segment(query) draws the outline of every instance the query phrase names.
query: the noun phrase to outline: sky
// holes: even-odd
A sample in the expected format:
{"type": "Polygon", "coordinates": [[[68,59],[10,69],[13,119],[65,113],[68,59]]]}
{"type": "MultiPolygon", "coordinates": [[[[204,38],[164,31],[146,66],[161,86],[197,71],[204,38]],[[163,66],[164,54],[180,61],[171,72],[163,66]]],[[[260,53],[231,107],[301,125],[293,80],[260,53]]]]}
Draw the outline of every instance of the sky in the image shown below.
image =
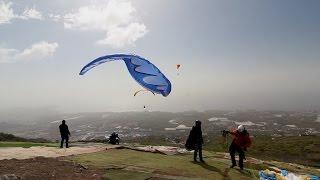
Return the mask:
{"type": "Polygon", "coordinates": [[[318,9],[320,1],[314,0],[307,1],[293,0],[265,0],[261,1],[251,0],[238,1],[234,0],[151,0],[58,0],[54,1],[44,0],[16,1],[0,0],[0,109],[25,108],[51,108],[66,112],[119,111],[143,111],[143,106],[152,111],[177,111],[219,109],[308,110],[320,110],[320,13],[318,9]],[[117,61],[100,65],[83,76],[79,76],[79,72],[83,66],[97,57],[114,53],[137,54],[151,61],[168,77],[172,84],[172,93],[167,97],[147,93],[134,97],[133,93],[142,88],[132,79],[123,62],[117,61]],[[177,72],[176,64],[182,64],[177,72]]]}

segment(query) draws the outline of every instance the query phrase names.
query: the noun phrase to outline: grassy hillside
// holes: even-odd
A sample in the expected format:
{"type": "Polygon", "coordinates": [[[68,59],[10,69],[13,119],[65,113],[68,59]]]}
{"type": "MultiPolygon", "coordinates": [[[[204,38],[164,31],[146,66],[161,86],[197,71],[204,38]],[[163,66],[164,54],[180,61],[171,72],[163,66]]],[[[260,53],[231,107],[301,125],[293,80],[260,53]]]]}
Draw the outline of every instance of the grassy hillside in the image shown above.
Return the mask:
{"type": "Polygon", "coordinates": [[[270,160],[271,159],[275,159],[286,162],[291,162],[320,167],[320,137],[314,136],[299,136],[297,137],[280,137],[271,139],[267,137],[260,137],[253,145],[248,155],[270,160]]]}
{"type": "Polygon", "coordinates": [[[235,180],[258,179],[257,170],[253,169],[248,169],[244,171],[240,171],[239,169],[229,169],[230,162],[228,160],[220,159],[216,159],[214,153],[206,152],[204,153],[206,158],[206,163],[194,163],[192,155],[181,155],[169,156],[158,154],[141,152],[129,150],[120,150],[115,149],[96,153],[80,155],[68,158],[79,163],[93,166],[106,169],[105,177],[109,179],[144,179],[152,177],[165,178],[192,179],[230,179],[235,180]]]}
{"type": "MultiPolygon", "coordinates": [[[[55,159],[56,164],[50,164],[52,169],[56,169],[43,174],[38,174],[40,179],[47,177],[49,172],[51,176],[56,174],[55,170],[58,169],[65,173],[64,168],[71,168],[65,176],[73,177],[84,172],[91,172],[87,177],[99,177],[103,176],[107,179],[183,179],[225,179],[240,180],[258,179],[258,171],[268,169],[268,167],[276,167],[288,170],[295,173],[320,175],[320,171],[317,168],[282,162],[270,161],[263,162],[248,156],[245,165],[245,170],[241,171],[238,167],[230,169],[230,161],[225,153],[220,153],[209,151],[204,151],[204,158],[207,163],[197,163],[193,162],[193,154],[191,153],[180,155],[165,155],[147,152],[143,152],[126,149],[109,149],[93,153],[83,154],[64,157],[55,159]],[[68,167],[60,167],[61,164],[68,165],[68,167]],[[60,162],[65,160],[70,161],[66,163],[60,162]]],[[[22,163],[21,168],[16,168],[14,172],[20,175],[26,172],[25,166],[35,166],[35,172],[42,172],[48,168],[47,162],[54,160],[49,158],[40,160],[23,161],[9,160],[2,164],[6,172],[13,172],[5,164],[10,161],[13,167],[21,167],[17,164],[22,163]],[[40,169],[38,162],[44,164],[40,169]]],[[[0,147],[16,147],[45,146],[56,146],[55,144],[22,142],[0,142],[0,147]]]]}
{"type": "MultiPolygon", "coordinates": [[[[304,136],[282,137],[258,136],[253,139],[252,146],[248,150],[247,154],[250,156],[266,160],[275,160],[287,162],[291,162],[311,166],[320,167],[319,161],[320,157],[320,136],[304,136]]],[[[220,138],[212,139],[203,147],[208,150],[213,151],[227,152],[228,149],[220,136],[220,138]]],[[[228,140],[229,145],[232,140],[231,137],[228,140]]]]}
{"type": "Polygon", "coordinates": [[[7,142],[0,142],[0,148],[5,147],[18,147],[29,148],[35,146],[41,146],[54,147],[58,147],[58,144],[56,143],[43,143],[27,142],[9,142],[5,141],[7,142]]]}
{"type": "MultiPolygon", "coordinates": [[[[253,139],[252,147],[248,148],[247,154],[250,156],[266,160],[275,160],[287,162],[291,162],[311,166],[320,167],[319,161],[320,157],[320,136],[302,136],[282,137],[260,136],[256,136],[253,139]]],[[[203,148],[208,151],[223,152],[228,152],[228,147],[232,141],[232,137],[228,137],[227,142],[220,135],[213,134],[205,136],[205,143],[203,148]]],[[[134,140],[128,140],[127,142],[133,143],[133,142],[146,145],[169,145],[178,146],[174,143],[163,136],[159,136],[153,137],[151,136],[149,137],[138,138],[134,140]]],[[[183,147],[184,141],[182,140],[179,145],[183,147]]]]}
{"type": "Polygon", "coordinates": [[[27,139],[15,136],[11,134],[1,133],[0,134],[0,148],[3,147],[19,147],[28,148],[34,146],[51,146],[53,147],[58,145],[55,143],[50,143],[49,141],[42,139],[27,139]]]}
{"type": "Polygon", "coordinates": [[[46,143],[51,142],[47,140],[42,138],[32,139],[30,139],[19,137],[16,136],[11,134],[3,133],[0,132],[0,141],[4,141],[19,142],[27,142],[42,143],[46,143]]]}
{"type": "Polygon", "coordinates": [[[1,133],[0,131],[0,141],[27,141],[27,139],[19,137],[17,137],[11,134],[1,133]]]}

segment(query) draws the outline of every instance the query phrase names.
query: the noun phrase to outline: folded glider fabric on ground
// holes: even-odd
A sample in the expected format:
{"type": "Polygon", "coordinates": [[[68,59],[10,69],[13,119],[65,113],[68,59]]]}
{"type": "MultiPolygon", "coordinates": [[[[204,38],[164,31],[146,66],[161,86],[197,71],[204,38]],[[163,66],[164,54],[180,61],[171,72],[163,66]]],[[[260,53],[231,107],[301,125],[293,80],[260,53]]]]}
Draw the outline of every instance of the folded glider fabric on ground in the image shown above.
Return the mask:
{"type": "Polygon", "coordinates": [[[320,178],[319,176],[309,175],[299,175],[289,172],[285,170],[280,170],[282,171],[278,173],[278,172],[271,171],[267,169],[268,170],[260,171],[259,172],[260,180],[320,180],[320,178]]]}
{"type": "Polygon", "coordinates": [[[161,71],[154,65],[149,61],[141,57],[136,55],[118,54],[114,54],[112,55],[108,55],[100,57],[94,60],[83,67],[79,74],[84,75],[88,71],[93,68],[101,64],[112,61],[118,60],[122,60],[126,63],[127,68],[131,75],[141,86],[150,91],[157,94],[161,94],[165,97],[169,95],[171,91],[171,83],[161,71]]]}
{"type": "Polygon", "coordinates": [[[139,147],[129,146],[125,146],[119,145],[121,146],[115,146],[109,149],[115,148],[116,149],[128,149],[138,151],[154,153],[157,153],[165,155],[169,155],[184,154],[188,154],[189,152],[185,149],[177,147],[167,146],[143,146],[139,147]]]}

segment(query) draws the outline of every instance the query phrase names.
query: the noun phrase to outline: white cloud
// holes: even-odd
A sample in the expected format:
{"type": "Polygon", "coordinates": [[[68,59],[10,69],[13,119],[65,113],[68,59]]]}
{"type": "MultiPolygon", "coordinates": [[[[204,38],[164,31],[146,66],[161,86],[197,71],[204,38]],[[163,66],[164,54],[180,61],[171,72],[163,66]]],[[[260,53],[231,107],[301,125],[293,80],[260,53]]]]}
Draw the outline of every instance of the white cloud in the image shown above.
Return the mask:
{"type": "Polygon", "coordinates": [[[124,46],[128,44],[128,45],[132,45],[138,39],[144,36],[146,33],[147,32],[146,27],[144,24],[134,23],[132,23],[126,27],[119,27],[111,28],[108,32],[107,30],[107,35],[105,39],[97,41],[98,44],[103,44],[113,46],[119,48],[124,46]]]}
{"type": "Polygon", "coordinates": [[[19,54],[17,56],[18,59],[41,59],[48,56],[52,56],[53,54],[56,50],[58,46],[58,43],[50,43],[43,41],[41,42],[39,42],[32,45],[31,47],[24,50],[19,54]]]}
{"type": "Polygon", "coordinates": [[[48,14],[49,18],[56,22],[60,21],[62,17],[60,16],[62,15],[56,14],[49,14],[49,16],[48,14]]]}
{"type": "Polygon", "coordinates": [[[9,2],[0,1],[0,24],[10,23],[12,19],[21,19],[25,20],[32,19],[42,20],[43,18],[42,13],[37,10],[34,8],[28,8],[23,11],[22,14],[15,14],[13,8],[12,9],[12,4],[13,3],[9,2]]]}
{"type": "Polygon", "coordinates": [[[15,49],[0,48],[0,63],[3,63],[10,62],[15,55],[18,51],[15,49]]]}
{"type": "Polygon", "coordinates": [[[102,31],[106,33],[106,37],[102,40],[98,40],[98,44],[102,44],[107,45],[118,48],[122,47],[126,45],[132,45],[135,41],[144,36],[147,32],[146,26],[144,24],[137,22],[137,19],[134,14],[135,10],[131,3],[127,1],[115,0],[110,0],[107,4],[103,5],[93,5],[81,7],[75,12],[64,15],[64,27],[68,29],[87,30],[98,31],[102,31]]]}
{"type": "Polygon", "coordinates": [[[12,3],[10,2],[4,3],[6,2],[1,1],[0,4],[0,24],[9,23],[10,23],[11,18],[12,19],[16,17],[15,16],[13,12],[13,9],[11,7],[12,3]]]}
{"type": "Polygon", "coordinates": [[[19,18],[24,19],[35,19],[42,20],[43,18],[42,13],[38,11],[34,8],[30,8],[32,9],[26,9],[19,18]]]}
{"type": "Polygon", "coordinates": [[[67,28],[73,28],[85,30],[107,30],[113,27],[126,24],[130,22],[133,18],[132,13],[136,10],[132,6],[130,2],[111,0],[105,6],[101,5],[97,6],[98,5],[92,5],[88,6],[80,7],[77,12],[65,14],[64,19],[65,17],[64,26],[67,28]]]}
{"type": "Polygon", "coordinates": [[[27,48],[22,51],[20,51],[16,49],[0,48],[0,63],[13,62],[25,60],[36,60],[43,59],[47,57],[52,56],[58,47],[58,43],[50,43],[43,41],[31,45],[31,47],[27,48]]]}
{"type": "MultiPolygon", "coordinates": [[[[142,23],[138,22],[135,14],[136,10],[128,0],[111,0],[104,3],[100,3],[97,5],[92,5],[81,7],[75,11],[64,15],[56,14],[49,14],[45,17],[57,22],[63,20],[64,28],[69,29],[99,31],[104,32],[106,36],[97,41],[97,44],[106,45],[117,48],[123,47],[127,45],[133,45],[136,41],[144,36],[147,32],[146,26],[142,23]]],[[[18,19],[25,20],[32,19],[41,20],[45,18],[42,13],[34,8],[26,8],[21,14],[15,14],[12,8],[12,3],[3,1],[0,0],[0,24],[10,23],[12,19],[18,19]]]]}

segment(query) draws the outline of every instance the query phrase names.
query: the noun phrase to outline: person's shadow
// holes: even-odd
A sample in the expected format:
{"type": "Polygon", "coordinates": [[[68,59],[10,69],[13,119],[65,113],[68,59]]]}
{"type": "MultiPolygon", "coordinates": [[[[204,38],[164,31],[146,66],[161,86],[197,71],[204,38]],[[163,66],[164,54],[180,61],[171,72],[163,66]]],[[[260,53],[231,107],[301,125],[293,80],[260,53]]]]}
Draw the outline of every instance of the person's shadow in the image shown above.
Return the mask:
{"type": "Polygon", "coordinates": [[[243,170],[237,169],[237,171],[240,171],[238,172],[246,176],[250,176],[248,177],[252,176],[251,172],[247,170],[243,170]]]}
{"type": "Polygon", "coordinates": [[[205,161],[204,163],[198,162],[194,162],[193,160],[193,163],[199,165],[204,168],[210,171],[213,171],[219,173],[222,177],[223,175],[223,179],[226,180],[227,180],[231,179],[228,174],[230,169],[231,168],[227,168],[223,171],[225,172],[223,172],[219,169],[213,166],[208,164],[205,161]]]}

